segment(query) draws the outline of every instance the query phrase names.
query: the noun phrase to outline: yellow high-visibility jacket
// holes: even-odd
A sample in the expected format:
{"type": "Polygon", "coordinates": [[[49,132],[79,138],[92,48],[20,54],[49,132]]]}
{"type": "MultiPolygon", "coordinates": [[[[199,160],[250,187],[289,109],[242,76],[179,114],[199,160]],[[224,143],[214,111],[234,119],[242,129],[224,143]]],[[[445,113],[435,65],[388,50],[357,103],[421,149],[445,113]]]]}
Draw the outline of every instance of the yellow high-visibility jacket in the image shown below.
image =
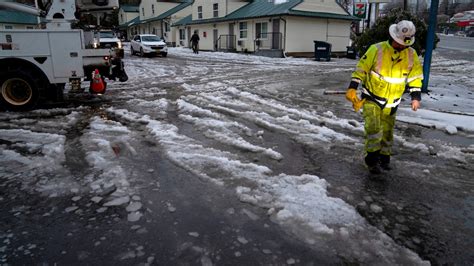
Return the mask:
{"type": "Polygon", "coordinates": [[[414,99],[420,99],[423,75],[423,70],[416,52],[413,48],[409,47],[399,52],[393,48],[389,42],[385,41],[370,46],[370,47],[358,63],[356,69],[352,75],[352,80],[359,83],[362,82],[363,89],[363,93],[368,98],[376,102],[383,107],[395,107],[399,104],[406,85],[408,85],[410,93],[414,99]]]}

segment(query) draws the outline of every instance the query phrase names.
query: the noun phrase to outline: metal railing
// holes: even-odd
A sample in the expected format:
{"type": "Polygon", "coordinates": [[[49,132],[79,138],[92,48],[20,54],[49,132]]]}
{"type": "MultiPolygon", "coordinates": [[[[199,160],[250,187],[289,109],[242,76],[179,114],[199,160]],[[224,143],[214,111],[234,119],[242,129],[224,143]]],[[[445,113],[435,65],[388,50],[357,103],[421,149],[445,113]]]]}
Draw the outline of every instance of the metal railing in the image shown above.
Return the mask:
{"type": "Polygon", "coordinates": [[[220,35],[217,41],[217,50],[222,51],[235,51],[236,49],[236,35],[220,35]]]}
{"type": "Polygon", "coordinates": [[[283,44],[282,46],[283,40],[283,36],[281,32],[268,32],[266,33],[262,33],[258,34],[256,39],[254,41],[254,45],[255,51],[260,50],[282,50],[283,48],[283,44]]]}

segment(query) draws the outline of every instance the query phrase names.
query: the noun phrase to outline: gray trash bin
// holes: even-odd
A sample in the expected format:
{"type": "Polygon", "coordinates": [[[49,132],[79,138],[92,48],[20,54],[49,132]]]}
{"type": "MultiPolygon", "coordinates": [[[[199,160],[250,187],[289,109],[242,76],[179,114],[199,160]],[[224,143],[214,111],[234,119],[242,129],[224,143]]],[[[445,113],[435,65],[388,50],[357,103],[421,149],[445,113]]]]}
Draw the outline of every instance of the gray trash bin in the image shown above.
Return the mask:
{"type": "Polygon", "coordinates": [[[315,59],[316,61],[320,61],[321,59],[325,59],[326,61],[330,61],[331,57],[331,49],[332,45],[330,43],[319,41],[314,41],[314,46],[315,52],[314,50],[315,55],[315,59]]]}
{"type": "Polygon", "coordinates": [[[356,52],[355,47],[351,46],[347,46],[347,50],[346,57],[350,59],[356,59],[356,52]]]}

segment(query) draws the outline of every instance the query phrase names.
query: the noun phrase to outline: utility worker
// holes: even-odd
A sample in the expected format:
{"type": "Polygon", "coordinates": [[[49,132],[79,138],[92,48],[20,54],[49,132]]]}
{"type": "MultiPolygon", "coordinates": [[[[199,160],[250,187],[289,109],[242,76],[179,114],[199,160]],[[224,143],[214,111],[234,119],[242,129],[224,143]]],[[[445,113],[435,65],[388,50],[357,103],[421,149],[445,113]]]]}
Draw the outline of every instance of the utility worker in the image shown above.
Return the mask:
{"type": "Polygon", "coordinates": [[[364,119],[365,143],[365,162],[371,174],[380,174],[384,170],[390,170],[390,159],[396,113],[400,101],[407,86],[411,97],[411,107],[414,112],[420,107],[422,81],[423,77],[422,68],[416,51],[410,47],[415,41],[415,26],[411,21],[403,20],[396,24],[392,24],[389,28],[390,39],[370,46],[358,63],[355,70],[352,74],[352,79],[345,96],[352,104],[356,113],[362,106],[364,119]],[[361,100],[357,95],[357,88],[362,82],[362,89],[361,100]]]}

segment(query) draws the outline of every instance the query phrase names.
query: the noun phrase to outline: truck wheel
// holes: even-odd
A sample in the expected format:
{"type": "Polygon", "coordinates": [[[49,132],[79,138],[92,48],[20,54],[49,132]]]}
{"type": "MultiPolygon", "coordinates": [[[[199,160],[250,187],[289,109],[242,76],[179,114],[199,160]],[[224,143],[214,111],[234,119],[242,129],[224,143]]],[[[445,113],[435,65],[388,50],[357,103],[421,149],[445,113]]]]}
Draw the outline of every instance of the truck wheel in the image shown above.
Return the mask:
{"type": "Polygon", "coordinates": [[[38,100],[39,96],[39,91],[38,87],[30,73],[25,72],[21,70],[17,70],[13,71],[7,72],[0,76],[0,103],[3,108],[10,111],[22,111],[31,110],[36,104],[38,100]]]}

